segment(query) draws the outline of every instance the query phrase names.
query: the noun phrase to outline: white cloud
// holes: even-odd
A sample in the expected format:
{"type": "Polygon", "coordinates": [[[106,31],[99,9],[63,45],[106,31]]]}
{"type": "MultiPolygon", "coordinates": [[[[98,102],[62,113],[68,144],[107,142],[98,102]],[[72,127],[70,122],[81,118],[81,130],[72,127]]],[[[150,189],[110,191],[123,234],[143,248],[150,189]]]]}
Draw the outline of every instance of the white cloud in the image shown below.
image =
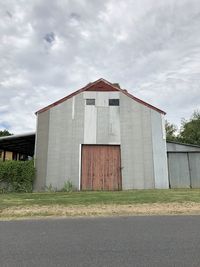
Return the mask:
{"type": "Polygon", "coordinates": [[[200,49],[200,5],[199,0],[138,0],[116,1],[112,0],[96,1],[77,0],[51,1],[44,0],[28,1],[22,0],[16,1],[8,0],[0,3],[1,16],[0,31],[1,40],[0,45],[0,128],[7,126],[13,133],[20,133],[35,129],[35,111],[52,102],[83,86],[89,82],[102,77],[113,82],[118,82],[125,88],[135,95],[163,109],[168,113],[167,117],[171,122],[179,123],[182,117],[189,117],[194,109],[200,108],[200,49]]]}

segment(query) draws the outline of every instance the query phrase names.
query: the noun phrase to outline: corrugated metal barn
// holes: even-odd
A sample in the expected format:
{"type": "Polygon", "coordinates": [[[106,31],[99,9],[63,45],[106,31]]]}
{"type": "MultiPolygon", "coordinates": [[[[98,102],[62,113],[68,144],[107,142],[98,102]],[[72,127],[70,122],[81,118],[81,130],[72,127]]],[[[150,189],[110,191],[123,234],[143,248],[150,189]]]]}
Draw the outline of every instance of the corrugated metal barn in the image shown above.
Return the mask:
{"type": "Polygon", "coordinates": [[[163,117],[165,113],[161,110],[135,97],[119,87],[117,84],[112,84],[102,78],[90,84],[68,96],[42,109],[37,112],[36,149],[35,154],[37,173],[37,177],[35,185],[35,190],[43,190],[50,185],[60,190],[66,181],[71,181],[78,190],[110,190],[133,189],[164,188],[169,188],[166,146],[164,123],[163,117]]]}

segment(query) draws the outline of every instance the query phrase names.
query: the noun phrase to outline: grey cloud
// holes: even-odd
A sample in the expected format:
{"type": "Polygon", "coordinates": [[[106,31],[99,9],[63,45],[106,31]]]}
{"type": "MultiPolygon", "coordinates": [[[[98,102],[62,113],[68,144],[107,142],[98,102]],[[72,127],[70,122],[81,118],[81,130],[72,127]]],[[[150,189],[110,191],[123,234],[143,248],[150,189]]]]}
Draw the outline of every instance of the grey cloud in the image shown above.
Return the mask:
{"type": "Polygon", "coordinates": [[[12,14],[8,11],[6,11],[7,16],[11,18],[12,18],[12,14]]]}
{"type": "Polygon", "coordinates": [[[12,132],[24,132],[35,128],[35,118],[34,111],[60,98],[94,80],[103,77],[113,82],[118,82],[125,88],[137,96],[163,109],[168,113],[167,118],[176,123],[180,122],[181,117],[188,117],[194,109],[200,108],[199,102],[200,98],[200,80],[199,76],[200,64],[200,4],[198,0],[180,0],[158,1],[154,0],[120,1],[109,0],[105,1],[89,1],[83,0],[67,1],[58,1],[38,0],[31,2],[21,0],[2,2],[0,12],[2,23],[0,23],[0,35],[2,39],[0,43],[0,113],[0,129],[6,121],[11,127],[12,132]],[[12,18],[6,13],[8,10],[12,18]]]}
{"type": "Polygon", "coordinates": [[[72,19],[79,21],[81,19],[81,15],[75,12],[71,12],[70,17],[72,19]]]}
{"type": "Polygon", "coordinates": [[[44,38],[47,42],[51,44],[52,43],[55,41],[55,34],[52,32],[48,33],[44,36],[44,38]]]}

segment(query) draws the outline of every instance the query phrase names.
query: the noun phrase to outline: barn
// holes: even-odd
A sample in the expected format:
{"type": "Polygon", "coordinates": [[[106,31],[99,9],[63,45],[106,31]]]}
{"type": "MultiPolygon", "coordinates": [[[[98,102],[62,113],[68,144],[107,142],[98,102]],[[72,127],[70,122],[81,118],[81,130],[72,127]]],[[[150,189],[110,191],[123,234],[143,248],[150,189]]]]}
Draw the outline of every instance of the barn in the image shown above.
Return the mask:
{"type": "Polygon", "coordinates": [[[169,188],[166,143],[164,124],[164,118],[165,112],[135,97],[122,88],[117,84],[113,84],[103,79],[99,79],[58,101],[36,112],[37,118],[37,124],[35,150],[35,160],[37,172],[37,177],[35,183],[35,191],[41,191],[50,186],[57,189],[62,189],[66,181],[71,181],[74,187],[80,190],[115,190],[138,189],[169,188]]]}

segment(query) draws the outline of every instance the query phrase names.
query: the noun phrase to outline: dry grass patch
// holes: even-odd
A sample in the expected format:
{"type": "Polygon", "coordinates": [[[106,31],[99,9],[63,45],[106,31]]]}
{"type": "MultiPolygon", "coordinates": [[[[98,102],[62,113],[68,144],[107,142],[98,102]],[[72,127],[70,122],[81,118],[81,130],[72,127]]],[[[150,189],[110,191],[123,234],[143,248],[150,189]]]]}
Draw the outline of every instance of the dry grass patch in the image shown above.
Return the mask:
{"type": "Polygon", "coordinates": [[[60,217],[83,216],[98,216],[131,215],[168,215],[181,214],[196,215],[200,215],[200,203],[186,202],[184,203],[160,203],[144,204],[122,205],[111,204],[103,205],[92,205],[88,206],[80,205],[62,206],[64,205],[41,206],[37,205],[20,207],[20,206],[6,208],[0,211],[0,219],[11,218],[9,219],[16,218],[39,217],[60,217]]]}

